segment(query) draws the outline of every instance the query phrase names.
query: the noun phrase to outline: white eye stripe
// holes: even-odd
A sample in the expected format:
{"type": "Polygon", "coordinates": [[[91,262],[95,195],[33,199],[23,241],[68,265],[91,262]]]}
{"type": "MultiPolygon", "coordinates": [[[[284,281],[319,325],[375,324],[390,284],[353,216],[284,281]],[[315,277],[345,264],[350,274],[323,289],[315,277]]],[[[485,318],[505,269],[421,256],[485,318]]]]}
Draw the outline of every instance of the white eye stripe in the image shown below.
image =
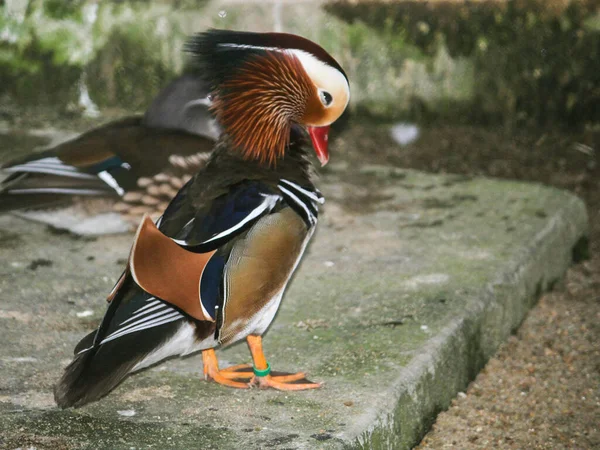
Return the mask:
{"type": "Polygon", "coordinates": [[[298,58],[308,73],[312,69],[322,70],[322,68],[326,68],[334,70],[337,73],[343,78],[347,89],[347,93],[349,97],[349,86],[346,77],[336,68],[327,64],[312,54],[304,50],[296,49],[288,49],[276,47],[260,46],[230,43],[221,43],[217,45],[221,47],[244,49],[251,49],[273,51],[284,53],[291,53],[298,57],[298,58]]]}

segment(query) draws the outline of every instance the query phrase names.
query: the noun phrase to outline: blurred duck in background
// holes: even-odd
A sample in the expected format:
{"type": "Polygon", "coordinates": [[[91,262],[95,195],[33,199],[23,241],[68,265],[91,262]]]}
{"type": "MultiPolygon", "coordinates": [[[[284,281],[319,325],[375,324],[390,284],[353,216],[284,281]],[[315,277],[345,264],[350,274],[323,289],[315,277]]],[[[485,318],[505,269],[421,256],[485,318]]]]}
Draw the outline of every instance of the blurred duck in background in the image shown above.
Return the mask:
{"type": "Polygon", "coordinates": [[[0,213],[12,212],[24,218],[41,222],[82,235],[94,235],[128,231],[137,225],[144,214],[157,219],[179,189],[204,165],[219,134],[219,129],[209,110],[210,102],[207,85],[198,75],[186,74],[174,80],[159,93],[143,116],[134,116],[114,121],[85,133],[76,138],[40,152],[36,152],[0,165],[0,213]]]}

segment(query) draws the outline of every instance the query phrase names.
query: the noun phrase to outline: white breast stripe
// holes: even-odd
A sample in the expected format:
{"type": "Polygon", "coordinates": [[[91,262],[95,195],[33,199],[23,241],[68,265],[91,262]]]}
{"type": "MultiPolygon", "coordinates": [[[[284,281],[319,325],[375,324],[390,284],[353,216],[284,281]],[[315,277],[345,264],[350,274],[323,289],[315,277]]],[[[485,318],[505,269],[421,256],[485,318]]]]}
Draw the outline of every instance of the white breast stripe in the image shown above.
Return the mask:
{"type": "Polygon", "coordinates": [[[289,181],[285,179],[282,179],[279,181],[283,182],[287,185],[294,188],[316,202],[320,204],[324,204],[325,200],[323,196],[318,191],[316,192],[312,192],[306,189],[295,183],[289,181]]]}
{"type": "MultiPolygon", "coordinates": [[[[218,234],[207,240],[202,242],[202,245],[229,235],[240,229],[246,224],[264,212],[273,208],[280,198],[278,195],[271,195],[261,194],[265,199],[263,202],[241,221],[234,226],[218,234]]],[[[180,245],[185,246],[189,244],[184,240],[173,239],[173,241],[180,245]]]]}
{"type": "Polygon", "coordinates": [[[123,336],[146,329],[155,327],[178,320],[184,316],[177,311],[173,311],[172,313],[149,322],[145,323],[133,328],[130,328],[125,331],[121,331],[116,334],[114,333],[104,339],[100,342],[100,346],[101,345],[123,336]]]}
{"type": "Polygon", "coordinates": [[[97,174],[99,178],[100,178],[107,184],[116,191],[119,196],[123,196],[125,192],[123,188],[119,185],[115,178],[106,171],[102,171],[97,174]]]}
{"type": "Polygon", "coordinates": [[[80,189],[72,188],[74,189],[64,188],[27,188],[25,189],[14,189],[8,190],[9,193],[14,194],[23,194],[46,193],[66,194],[73,195],[106,195],[107,191],[102,190],[98,189],[80,189]]]}
{"type": "Polygon", "coordinates": [[[316,218],[314,215],[308,208],[303,201],[299,198],[293,193],[284,187],[280,185],[278,185],[279,189],[290,197],[302,208],[303,208],[306,213],[310,223],[313,225],[317,224],[316,223],[316,218]]]}

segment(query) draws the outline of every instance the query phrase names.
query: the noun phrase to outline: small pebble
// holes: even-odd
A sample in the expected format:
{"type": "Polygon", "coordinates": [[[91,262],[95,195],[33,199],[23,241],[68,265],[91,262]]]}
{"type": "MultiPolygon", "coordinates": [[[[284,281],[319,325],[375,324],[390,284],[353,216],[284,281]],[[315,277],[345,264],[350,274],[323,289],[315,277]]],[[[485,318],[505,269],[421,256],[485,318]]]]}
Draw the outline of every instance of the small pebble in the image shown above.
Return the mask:
{"type": "Polygon", "coordinates": [[[121,416],[126,417],[131,417],[135,415],[136,413],[134,410],[130,409],[128,410],[120,410],[116,412],[121,416]]]}
{"type": "Polygon", "coordinates": [[[93,311],[91,310],[86,310],[76,313],[77,317],[81,318],[88,317],[93,315],[93,311]]]}

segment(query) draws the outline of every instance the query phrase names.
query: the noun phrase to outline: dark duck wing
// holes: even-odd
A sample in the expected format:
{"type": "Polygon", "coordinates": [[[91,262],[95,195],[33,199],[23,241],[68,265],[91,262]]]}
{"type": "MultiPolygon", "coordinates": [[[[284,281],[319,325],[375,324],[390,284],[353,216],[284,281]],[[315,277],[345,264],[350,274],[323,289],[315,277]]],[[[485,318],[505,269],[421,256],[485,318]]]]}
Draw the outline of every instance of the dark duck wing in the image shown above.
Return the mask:
{"type": "Polygon", "coordinates": [[[5,176],[0,185],[0,212],[71,204],[74,198],[107,198],[116,203],[115,211],[139,218],[144,212],[154,213],[161,212],[176,192],[205,162],[213,146],[218,130],[210,113],[206,84],[196,75],[185,75],[175,80],[160,93],[143,117],[131,117],[109,123],[53,148],[11,161],[0,166],[0,174],[5,176]]]}
{"type": "Polygon", "coordinates": [[[81,406],[106,394],[130,373],[171,356],[202,350],[205,377],[229,386],[247,388],[251,384],[289,390],[308,389],[320,386],[304,380],[303,373],[280,376],[272,376],[262,350],[261,337],[275,316],[284,291],[316,226],[319,205],[324,200],[311,181],[311,166],[307,156],[306,126],[321,163],[327,162],[327,133],[329,125],[341,115],[347,104],[349,92],[347,79],[335,61],[314,43],[292,35],[225,32],[213,30],[197,36],[188,47],[203,62],[214,97],[213,108],[224,131],[207,164],[179,191],[156,224],[145,216],[137,231],[126,269],[109,296],[110,307],[98,330],[84,339],[76,348],[76,355],[55,388],[56,401],[60,407],[81,406]],[[254,370],[219,369],[214,349],[245,338],[248,342],[254,363],[254,370]],[[295,46],[290,48],[276,47],[282,43],[295,46]],[[218,70],[221,64],[232,71],[218,70]],[[326,88],[334,93],[324,95],[326,88]]]}

